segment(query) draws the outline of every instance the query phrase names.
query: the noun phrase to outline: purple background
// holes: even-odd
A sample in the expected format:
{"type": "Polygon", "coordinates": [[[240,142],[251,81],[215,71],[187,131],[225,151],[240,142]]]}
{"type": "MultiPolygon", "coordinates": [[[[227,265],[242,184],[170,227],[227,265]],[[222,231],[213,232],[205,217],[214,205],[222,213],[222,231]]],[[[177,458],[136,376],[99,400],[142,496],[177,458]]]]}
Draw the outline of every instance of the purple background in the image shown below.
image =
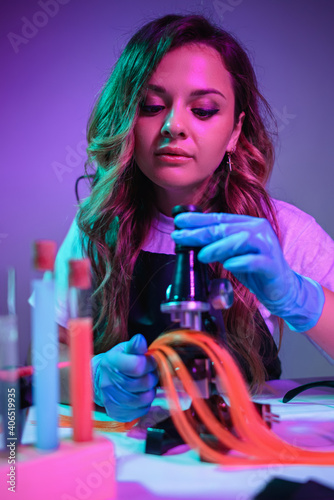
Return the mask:
{"type": "MultiPolygon", "coordinates": [[[[270,183],[270,191],[273,196],[287,201],[312,214],[330,235],[334,238],[333,205],[332,195],[334,176],[332,156],[334,106],[333,91],[334,76],[333,61],[334,34],[333,25],[334,3],[330,0],[285,1],[279,0],[247,0],[201,1],[123,0],[119,2],[108,0],[83,1],[77,0],[13,0],[2,3],[0,16],[2,76],[1,81],[1,168],[0,201],[1,211],[0,234],[0,313],[5,312],[6,269],[13,265],[17,273],[17,304],[19,317],[20,357],[24,359],[30,339],[30,314],[27,300],[30,293],[31,265],[31,244],[36,238],[55,239],[60,245],[75,213],[74,182],[82,174],[85,157],[85,126],[96,95],[130,36],[146,21],[167,13],[203,13],[233,33],[248,47],[264,94],[274,109],[280,132],[275,172],[270,183]]],[[[331,375],[334,370],[302,336],[287,331],[282,350],[285,376],[331,375]]]]}

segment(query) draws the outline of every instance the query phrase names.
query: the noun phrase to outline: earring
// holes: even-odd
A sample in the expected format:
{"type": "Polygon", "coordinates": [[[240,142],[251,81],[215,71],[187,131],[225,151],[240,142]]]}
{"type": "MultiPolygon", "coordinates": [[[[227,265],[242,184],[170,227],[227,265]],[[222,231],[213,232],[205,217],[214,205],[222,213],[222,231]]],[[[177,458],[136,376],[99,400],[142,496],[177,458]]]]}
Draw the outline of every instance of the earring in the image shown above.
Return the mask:
{"type": "Polygon", "coordinates": [[[231,157],[234,152],[235,152],[235,148],[234,147],[231,151],[227,151],[227,157],[228,155],[227,164],[229,171],[230,172],[232,172],[232,168],[233,162],[232,164],[231,157]]]}

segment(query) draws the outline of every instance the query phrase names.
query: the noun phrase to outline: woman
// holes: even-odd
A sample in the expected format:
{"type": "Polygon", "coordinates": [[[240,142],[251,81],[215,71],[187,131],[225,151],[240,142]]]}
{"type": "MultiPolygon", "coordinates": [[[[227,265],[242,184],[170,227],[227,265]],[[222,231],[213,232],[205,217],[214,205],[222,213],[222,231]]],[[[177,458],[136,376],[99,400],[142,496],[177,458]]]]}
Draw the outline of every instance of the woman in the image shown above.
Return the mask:
{"type": "MultiPolygon", "coordinates": [[[[56,265],[59,289],[58,317],[63,328],[67,322],[65,264],[68,258],[88,255],[92,264],[97,314],[94,357],[92,361],[96,403],[105,407],[108,414],[117,420],[126,421],[145,414],[154,398],[158,378],[152,358],[144,356],[148,343],[171,325],[161,320],[159,305],[166,289],[161,286],[154,297],[154,275],[172,267],[174,249],[171,213],[173,205],[190,203],[200,205],[205,214],[182,214],[177,217],[177,224],[182,230],[173,232],[174,242],[202,247],[197,257],[210,265],[211,277],[227,277],[233,284],[235,295],[234,306],[223,314],[228,344],[252,386],[280,375],[280,365],[270,331],[279,323],[281,336],[284,319],[292,330],[304,332],[329,354],[334,356],[333,316],[334,262],[334,243],[312,218],[290,205],[270,199],[265,189],[274,161],[273,146],[262,116],[264,112],[270,115],[269,107],[259,92],[254,72],[246,53],[233,37],[200,16],[169,15],[146,24],[131,38],[100,95],[90,118],[88,132],[88,163],[96,169],[91,195],[81,204],[78,215],[57,257],[56,265]],[[316,264],[311,255],[319,256],[316,264]]],[[[67,340],[63,329],[61,340],[67,340]]]]}

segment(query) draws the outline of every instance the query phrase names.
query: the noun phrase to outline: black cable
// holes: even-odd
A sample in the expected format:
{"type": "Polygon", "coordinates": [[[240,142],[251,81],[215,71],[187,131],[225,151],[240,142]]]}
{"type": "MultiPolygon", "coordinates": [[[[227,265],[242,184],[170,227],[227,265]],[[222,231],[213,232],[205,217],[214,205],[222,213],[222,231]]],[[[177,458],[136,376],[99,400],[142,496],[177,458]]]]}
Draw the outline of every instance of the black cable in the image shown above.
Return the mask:
{"type": "Polygon", "coordinates": [[[83,175],[79,177],[78,177],[75,183],[75,193],[76,199],[78,204],[80,204],[80,199],[78,191],[79,182],[83,179],[94,179],[95,176],[93,175],[83,175]]]}
{"type": "Polygon", "coordinates": [[[284,395],[283,399],[283,403],[286,403],[290,401],[302,392],[309,389],[316,387],[333,387],[334,389],[334,381],[327,380],[329,381],[321,381],[309,383],[299,386],[289,391],[284,395]]]}

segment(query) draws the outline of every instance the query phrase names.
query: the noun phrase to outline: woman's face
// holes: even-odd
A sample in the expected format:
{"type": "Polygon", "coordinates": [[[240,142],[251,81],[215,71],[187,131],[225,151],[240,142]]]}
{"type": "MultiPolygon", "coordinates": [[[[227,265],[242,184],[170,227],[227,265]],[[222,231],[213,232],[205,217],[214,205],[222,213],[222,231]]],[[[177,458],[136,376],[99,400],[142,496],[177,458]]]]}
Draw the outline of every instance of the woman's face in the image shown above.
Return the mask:
{"type": "Polygon", "coordinates": [[[210,46],[203,45],[187,45],[173,50],[165,55],[150,79],[146,88],[146,94],[140,109],[134,131],[135,135],[135,159],[140,169],[154,184],[157,207],[164,213],[170,216],[172,207],[177,204],[191,203],[195,192],[212,174],[220,164],[226,152],[232,150],[236,145],[242,126],[243,112],[240,116],[238,122],[234,125],[234,94],[230,75],[224,66],[218,52],[210,46]]]}

